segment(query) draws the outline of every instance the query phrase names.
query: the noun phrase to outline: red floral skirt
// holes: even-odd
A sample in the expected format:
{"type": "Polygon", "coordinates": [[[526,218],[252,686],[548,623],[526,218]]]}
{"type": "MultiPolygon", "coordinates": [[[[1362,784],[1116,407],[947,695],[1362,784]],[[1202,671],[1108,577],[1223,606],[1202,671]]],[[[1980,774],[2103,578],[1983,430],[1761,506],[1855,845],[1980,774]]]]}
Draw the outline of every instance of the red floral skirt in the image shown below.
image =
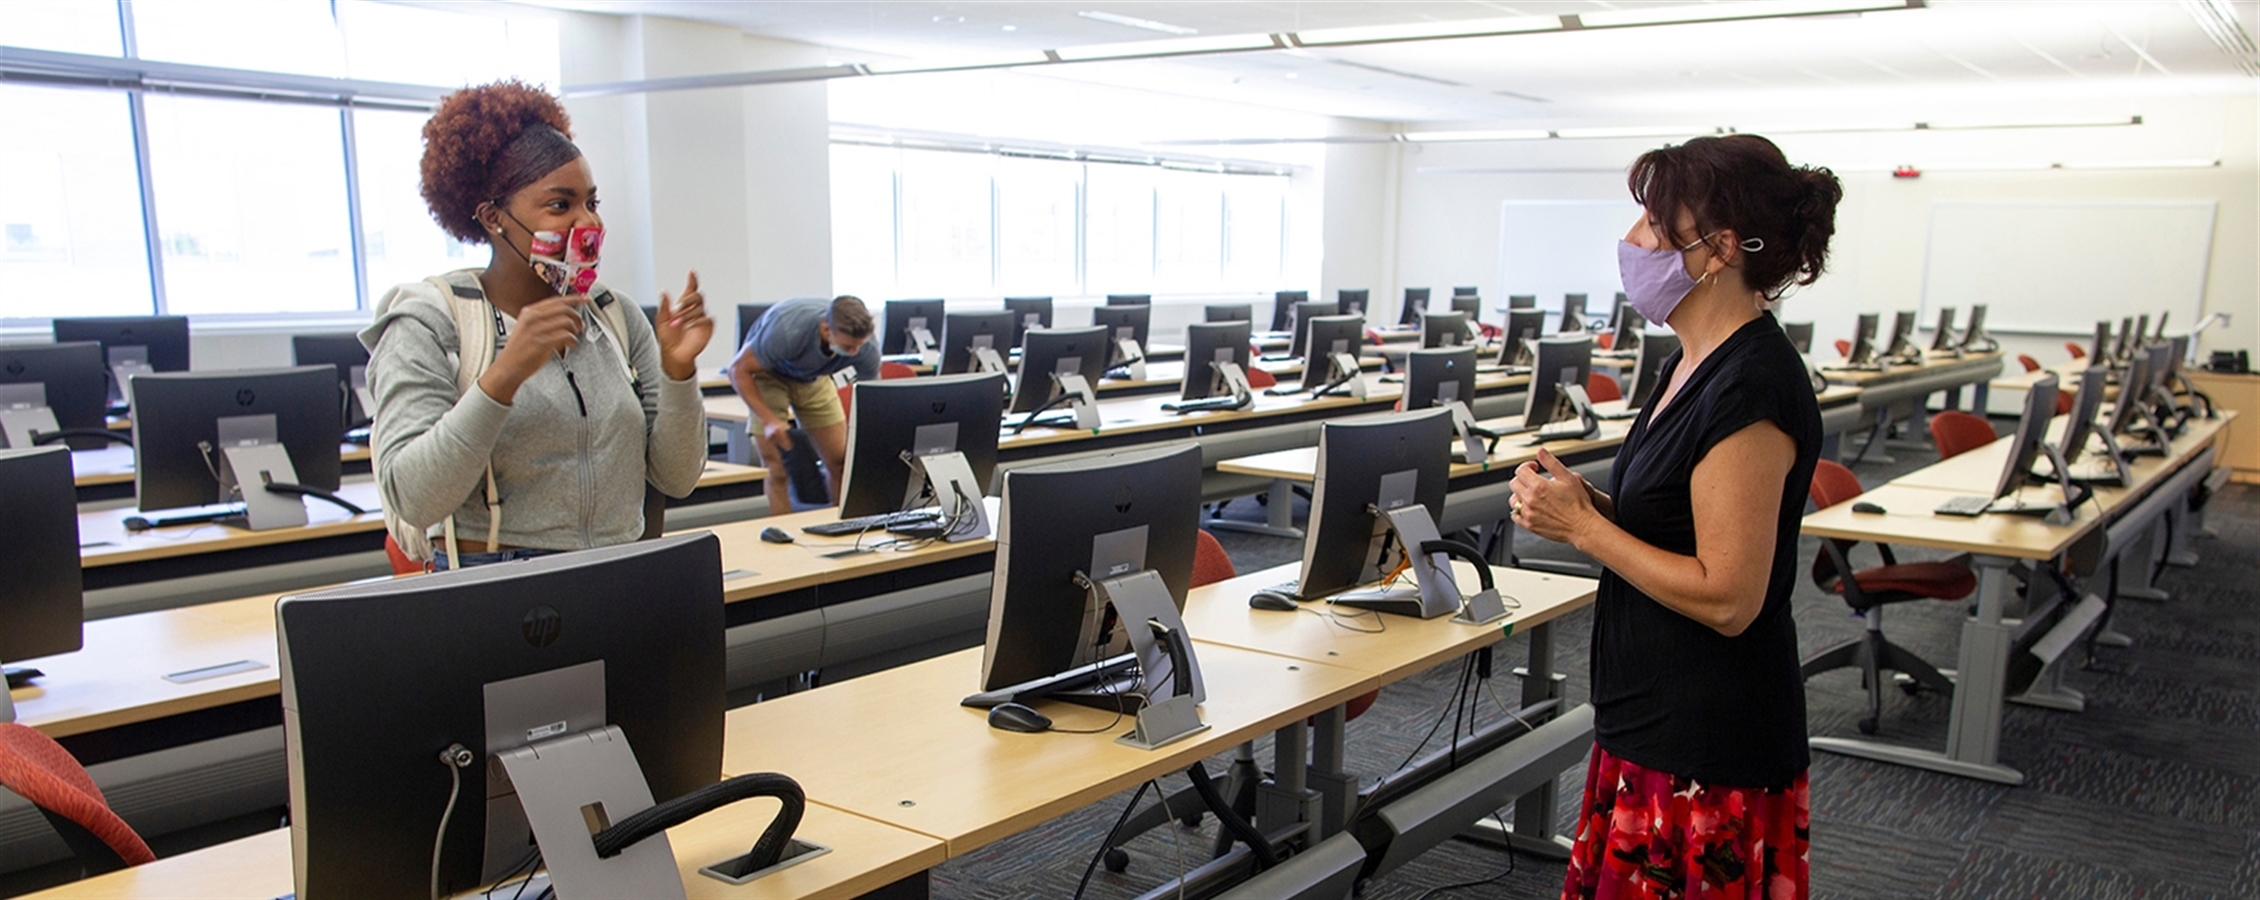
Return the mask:
{"type": "Polygon", "coordinates": [[[1806,773],[1800,772],[1789,789],[1711,787],[1618,759],[1596,746],[1590,759],[1583,806],[1563,892],[1564,900],[1803,900],[1808,897],[1809,807],[1806,773]]]}

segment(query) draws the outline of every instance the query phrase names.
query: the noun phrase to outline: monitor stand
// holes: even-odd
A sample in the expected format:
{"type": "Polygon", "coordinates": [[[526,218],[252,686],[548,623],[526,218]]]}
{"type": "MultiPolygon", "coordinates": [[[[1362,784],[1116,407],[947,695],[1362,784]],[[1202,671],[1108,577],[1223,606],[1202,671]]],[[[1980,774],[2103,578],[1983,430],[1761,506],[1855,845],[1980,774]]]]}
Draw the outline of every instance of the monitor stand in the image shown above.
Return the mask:
{"type": "MultiPolygon", "coordinates": [[[[35,447],[34,435],[54,433],[61,430],[51,408],[45,405],[43,385],[30,385],[41,395],[36,402],[16,402],[10,398],[0,396],[0,446],[21,449],[35,447]]],[[[21,387],[16,385],[5,385],[0,388],[21,387]]]]}
{"type": "Polygon", "coordinates": [[[2074,482],[2068,476],[2068,465],[2056,447],[2042,442],[2038,449],[2045,454],[2055,473],[2053,478],[2042,478],[2029,472],[2023,473],[2025,482],[2058,485],[2061,495],[2061,502],[2053,505],[2029,505],[2016,497],[1999,498],[1987,508],[1987,512],[2039,517],[2048,524],[2060,526],[2070,524],[2078,505],[2086,500],[2092,489],[2074,482]]]}
{"type": "Polygon", "coordinates": [[[1486,431],[1478,427],[1470,409],[1464,401],[1452,400],[1442,404],[1450,413],[1458,440],[1457,461],[1466,464],[1477,464],[1486,461],[1489,455],[1489,446],[1479,432],[1488,435],[1486,431]]]}
{"type": "Polygon", "coordinates": [[[1100,424],[1095,393],[1089,382],[1080,374],[1060,374],[1055,377],[1073,412],[1077,428],[1094,432],[1099,430],[1100,424]]]}
{"type": "Polygon", "coordinates": [[[923,480],[940,508],[940,522],[957,524],[943,536],[949,543],[990,536],[991,528],[982,498],[984,491],[965,456],[958,451],[912,457],[909,461],[915,477],[923,480]]]}
{"type": "Polygon", "coordinates": [[[1467,607],[1459,621],[1481,624],[1505,616],[1503,601],[1495,590],[1487,590],[1470,599],[1462,597],[1444,553],[1419,553],[1416,548],[1440,541],[1440,535],[1425,505],[1414,503],[1380,514],[1399,549],[1412,557],[1410,567],[1416,584],[1412,587],[1379,587],[1347,592],[1330,599],[1333,604],[1425,619],[1437,618],[1462,611],[1463,603],[1467,607]]]}
{"type": "Polygon", "coordinates": [[[930,367],[939,366],[940,356],[937,343],[931,332],[922,324],[914,324],[908,330],[912,351],[918,355],[922,364],[930,367]]]}
{"type": "Polygon", "coordinates": [[[973,371],[980,373],[1008,373],[1008,367],[1004,358],[991,346],[977,346],[972,349],[973,371]]]}
{"type": "Polygon", "coordinates": [[[297,484],[295,469],[285,447],[276,439],[277,429],[274,415],[223,417],[216,422],[221,450],[221,472],[223,494],[232,491],[240,496],[245,506],[246,527],[254,531],[303,526],[309,523],[303,497],[267,491],[266,484],[297,484]]]}
{"type": "Polygon", "coordinates": [[[1094,581],[1085,577],[1088,601],[1094,610],[1112,609],[1124,625],[1143,676],[1145,702],[1136,711],[1136,729],[1117,739],[1119,743],[1151,751],[1210,728],[1200,720],[1197,705],[1206,700],[1205,685],[1177,604],[1159,573],[1147,568],[1119,577],[1094,581]]]}
{"type": "Polygon", "coordinates": [[[1142,382],[1148,380],[1145,356],[1143,350],[1134,338],[1118,338],[1116,342],[1118,358],[1123,361],[1113,368],[1128,369],[1128,381],[1142,382]]]}

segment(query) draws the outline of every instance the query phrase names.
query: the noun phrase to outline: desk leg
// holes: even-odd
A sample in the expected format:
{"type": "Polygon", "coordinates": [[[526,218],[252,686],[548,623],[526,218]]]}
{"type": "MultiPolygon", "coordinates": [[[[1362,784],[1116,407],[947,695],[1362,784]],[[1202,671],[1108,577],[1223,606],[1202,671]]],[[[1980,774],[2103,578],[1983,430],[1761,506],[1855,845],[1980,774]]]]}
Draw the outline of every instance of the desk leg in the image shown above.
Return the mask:
{"type": "MultiPolygon", "coordinates": [[[[1557,777],[1546,779],[1543,785],[1516,799],[1513,831],[1505,836],[1514,849],[1557,861],[1566,861],[1572,842],[1554,832],[1554,818],[1557,802],[1557,777]]],[[[1522,705],[1526,707],[1546,700],[1559,699],[1566,676],[1554,672],[1553,622],[1533,626],[1528,632],[1529,664],[1524,670],[1522,705]]]]}
{"type": "MultiPolygon", "coordinates": [[[[1850,462],[1857,463],[1868,459],[1870,452],[1883,442],[1892,424],[1891,410],[1888,404],[1877,409],[1869,435],[1858,452],[1850,462]]],[[[1888,464],[1896,461],[1887,455],[1877,454],[1875,461],[1888,464]]]]}
{"type": "Polygon", "coordinates": [[[1971,412],[1980,416],[1988,415],[1990,395],[1990,384],[1989,379],[1981,379],[1973,384],[1973,398],[1971,412]]]}
{"type": "Polygon", "coordinates": [[[1321,797],[1321,814],[1312,843],[1325,839],[1345,829],[1351,805],[1357,796],[1358,780],[1344,771],[1346,706],[1337,706],[1317,714],[1312,744],[1312,761],[1306,776],[1308,784],[1321,797]]]}
{"type": "Polygon", "coordinates": [[[1947,746],[1945,753],[1840,737],[1814,737],[1808,742],[1813,749],[2014,785],[2024,783],[2024,773],[1999,763],[1998,756],[2006,665],[2010,648],[2010,628],[2002,623],[2002,610],[2010,589],[2010,558],[1976,555],[1972,560],[1979,570],[1978,615],[1963,624],[1956,685],[1947,746]]]}
{"type": "Polygon", "coordinates": [[[2123,598],[2155,602],[2170,600],[2170,594],[2155,586],[2155,576],[2160,569],[2158,562],[2166,553],[2165,521],[2162,516],[2146,533],[2140,553],[2127,555],[2126,560],[2132,564],[2133,573],[2133,585],[2120,585],[2119,596],[2123,598]]]}
{"type": "Polygon", "coordinates": [[[727,421],[715,423],[710,420],[710,424],[714,424],[721,428],[725,435],[726,452],[725,457],[727,462],[742,465],[753,465],[755,456],[748,431],[748,421],[727,421]]]}
{"type": "MultiPolygon", "coordinates": [[[[1960,410],[1961,388],[1957,386],[1944,390],[1942,400],[1942,410],[1960,410]]],[[[1982,407],[1979,412],[1982,416],[1982,407]]]]}
{"type": "Polygon", "coordinates": [[[1491,525],[1493,546],[1488,561],[1495,565],[1510,567],[1519,567],[1514,548],[1516,528],[1511,518],[1502,518],[1491,525]]]}
{"type": "Polygon", "coordinates": [[[1255,823],[1259,830],[1270,832],[1298,823],[1312,823],[1321,821],[1323,809],[1320,795],[1308,788],[1308,770],[1310,762],[1310,728],[1299,720],[1275,731],[1274,780],[1258,791],[1255,823]]]}
{"type": "Polygon", "coordinates": [[[2195,567],[2200,561],[2198,554],[2189,546],[2189,538],[2202,526],[2197,514],[2190,509],[2189,498],[2186,494],[2177,500],[2168,513],[2170,524],[2169,539],[2165,564],[2179,568],[2195,567]]]}
{"type": "Polygon", "coordinates": [[[1303,530],[1293,526],[1293,483],[1285,479],[1274,479],[1269,490],[1267,500],[1267,522],[1259,524],[1211,518],[1206,524],[1210,529],[1252,533],[1301,540],[1305,536],[1303,530]]]}

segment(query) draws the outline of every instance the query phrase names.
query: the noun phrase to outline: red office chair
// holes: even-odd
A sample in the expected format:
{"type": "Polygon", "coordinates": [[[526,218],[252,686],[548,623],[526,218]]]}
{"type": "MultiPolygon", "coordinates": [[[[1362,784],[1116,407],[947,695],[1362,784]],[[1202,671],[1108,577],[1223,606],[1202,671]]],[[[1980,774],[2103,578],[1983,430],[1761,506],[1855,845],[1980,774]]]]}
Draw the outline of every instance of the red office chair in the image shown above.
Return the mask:
{"type": "Polygon", "coordinates": [[[1605,332],[1596,336],[1595,341],[1597,349],[1604,350],[1609,350],[1613,349],[1614,332],[1605,332]]]}
{"type": "Polygon", "coordinates": [[[1845,339],[1836,339],[1834,343],[1836,348],[1841,356],[1848,358],[1852,347],[1852,341],[1845,339]]]}
{"type": "Polygon", "coordinates": [[[428,569],[425,564],[416,562],[406,556],[391,534],[387,533],[384,546],[394,576],[425,573],[428,569]]]}
{"type": "MultiPolygon", "coordinates": [[[[1922,599],[1956,601],[1968,596],[1976,588],[1977,578],[1967,565],[1948,562],[1899,563],[1889,545],[1876,544],[1884,565],[1853,571],[1847,558],[1857,543],[1848,540],[1824,540],[1810,572],[1815,584],[1825,591],[1842,595],[1850,607],[1865,618],[1865,634],[1819,651],[1801,662],[1803,678],[1840,668],[1858,667],[1868,694],[1866,716],[1857,723],[1862,734],[1876,734],[1880,715],[1882,672],[1888,670],[1908,675],[1915,683],[1903,688],[1911,694],[1924,689],[1951,695],[1954,684],[1924,660],[1885,639],[1881,632],[1881,608],[1887,604],[1922,599]]],[[[1826,459],[1819,461],[1809,492],[1816,505],[1825,508],[1852,501],[1863,492],[1856,476],[1845,466],[1826,459]]]]}
{"type": "MultiPolygon", "coordinates": [[[[2074,392],[2066,390],[2058,392],[2056,414],[2061,415],[2068,414],[2074,406],[2075,398],[2074,392]]],[[[2018,359],[2028,373],[2040,370],[2042,366],[2039,362],[2028,354],[2019,354],[2018,359]]],[[[2075,353],[2075,359],[2080,358],[2085,352],[2075,353]]],[[[2077,350],[2077,344],[2067,344],[2067,346],[2077,350]]]]}
{"type": "Polygon", "coordinates": [[[1623,399],[1621,388],[1615,379],[1599,372],[1589,372],[1586,388],[1589,400],[1594,403],[1610,402],[1623,399]]]}
{"type": "Polygon", "coordinates": [[[1504,333],[1503,327],[1495,324],[1476,322],[1475,325],[1482,339],[1486,341],[1495,340],[1501,337],[1504,333]]]}
{"type": "Polygon", "coordinates": [[[1385,342],[1383,337],[1377,329],[1371,328],[1365,329],[1365,335],[1370,344],[1377,346],[1383,345],[1385,342]]]}
{"type": "Polygon", "coordinates": [[[843,385],[838,388],[838,396],[844,415],[852,412],[853,393],[853,383],[847,385],[843,385]]]}
{"type": "Polygon", "coordinates": [[[2077,360],[2085,358],[2087,354],[2085,348],[2076,342],[2066,342],[2065,346],[2072,359],[2077,360]]]}
{"type": "Polygon", "coordinates": [[[2035,358],[2028,354],[2019,354],[2017,358],[2027,373],[2037,371],[2043,367],[2035,358]]]}
{"type": "Polygon", "coordinates": [[[13,723],[0,724],[0,785],[34,803],[80,860],[82,875],[88,876],[153,861],[156,857],[136,832],[113,811],[97,786],[71,754],[50,738],[29,727],[13,723]]]}
{"type": "Polygon", "coordinates": [[[897,362],[881,362],[880,367],[880,379],[912,378],[916,376],[916,371],[909,365],[897,362]]]}
{"type": "Polygon", "coordinates": [[[1929,428],[1941,460],[1950,458],[1993,442],[1998,436],[1990,423],[1981,416],[1957,410],[1944,410],[1932,416],[1929,421],[1929,428]]]}
{"type": "Polygon", "coordinates": [[[1251,388],[1260,390],[1276,386],[1278,381],[1272,374],[1255,367],[1251,366],[1243,372],[1251,388]]]}

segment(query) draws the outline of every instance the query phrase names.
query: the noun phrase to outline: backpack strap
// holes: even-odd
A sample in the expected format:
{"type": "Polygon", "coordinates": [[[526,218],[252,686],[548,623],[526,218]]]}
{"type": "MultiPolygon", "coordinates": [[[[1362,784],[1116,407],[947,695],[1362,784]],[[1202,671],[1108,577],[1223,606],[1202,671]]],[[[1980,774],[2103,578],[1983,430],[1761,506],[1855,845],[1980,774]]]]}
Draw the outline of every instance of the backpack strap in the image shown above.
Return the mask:
{"type": "MultiPolygon", "coordinates": [[[[457,397],[461,397],[476,387],[478,380],[493,362],[499,337],[494,314],[472,270],[461,270],[428,279],[448,303],[458,336],[457,397]]],[[[484,472],[484,496],[489,522],[486,545],[491,549],[498,543],[502,507],[491,461],[484,472]]],[[[443,524],[443,534],[451,564],[460,567],[460,555],[454,527],[454,518],[451,514],[443,524]]]]}

